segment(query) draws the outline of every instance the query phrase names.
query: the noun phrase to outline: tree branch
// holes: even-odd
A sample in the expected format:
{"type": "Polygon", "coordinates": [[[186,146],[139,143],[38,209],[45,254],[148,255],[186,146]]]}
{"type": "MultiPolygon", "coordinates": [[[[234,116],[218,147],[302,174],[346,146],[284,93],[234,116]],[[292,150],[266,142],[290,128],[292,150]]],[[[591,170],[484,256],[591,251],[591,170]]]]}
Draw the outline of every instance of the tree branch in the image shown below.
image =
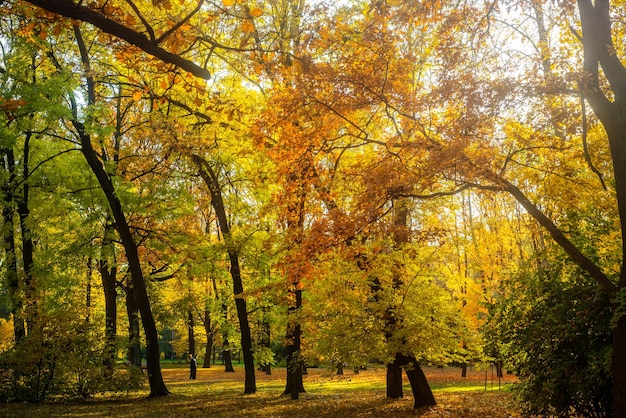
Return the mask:
{"type": "Polygon", "coordinates": [[[552,221],[534,204],[530,201],[520,189],[505,179],[501,179],[504,190],[511,194],[537,222],[545,228],[549,232],[552,237],[580,267],[588,273],[609,295],[613,295],[617,291],[617,287],[600,269],[597,265],[578,250],[574,245],[552,221]]]}
{"type": "Polygon", "coordinates": [[[156,43],[159,44],[187,22],[199,11],[205,0],[200,0],[196,8],[188,14],[185,18],[178,22],[171,28],[167,31],[162,34],[157,40],[156,38],[156,43]]]}
{"type": "Polygon", "coordinates": [[[199,66],[191,61],[170,52],[160,47],[155,43],[151,41],[144,35],[115,21],[100,13],[85,6],[74,3],[70,0],[24,0],[27,2],[48,11],[65,17],[82,21],[93,25],[105,32],[124,40],[129,43],[139,48],[145,52],[163,61],[177,66],[184,70],[189,72],[200,78],[208,79],[212,76],[208,70],[199,66]]]}

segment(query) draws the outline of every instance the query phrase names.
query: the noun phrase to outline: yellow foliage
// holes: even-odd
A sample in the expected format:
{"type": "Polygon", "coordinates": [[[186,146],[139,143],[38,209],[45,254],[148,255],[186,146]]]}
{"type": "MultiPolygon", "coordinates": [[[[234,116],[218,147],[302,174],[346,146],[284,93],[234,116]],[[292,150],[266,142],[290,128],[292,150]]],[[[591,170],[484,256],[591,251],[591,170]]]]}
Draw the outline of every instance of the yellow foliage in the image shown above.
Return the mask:
{"type": "Polygon", "coordinates": [[[13,323],[12,319],[8,320],[0,318],[0,352],[3,352],[7,350],[12,346],[13,340],[13,323]]]}

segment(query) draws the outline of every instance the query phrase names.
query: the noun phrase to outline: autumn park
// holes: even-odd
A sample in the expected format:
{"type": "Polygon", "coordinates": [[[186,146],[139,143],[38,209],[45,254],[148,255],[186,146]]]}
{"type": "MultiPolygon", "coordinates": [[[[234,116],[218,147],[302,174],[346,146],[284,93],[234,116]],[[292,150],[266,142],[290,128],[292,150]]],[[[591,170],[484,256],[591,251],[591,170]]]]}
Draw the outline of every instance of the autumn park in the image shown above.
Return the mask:
{"type": "Polygon", "coordinates": [[[0,417],[242,417],[626,417],[626,66],[626,0],[0,0],[0,417]]]}

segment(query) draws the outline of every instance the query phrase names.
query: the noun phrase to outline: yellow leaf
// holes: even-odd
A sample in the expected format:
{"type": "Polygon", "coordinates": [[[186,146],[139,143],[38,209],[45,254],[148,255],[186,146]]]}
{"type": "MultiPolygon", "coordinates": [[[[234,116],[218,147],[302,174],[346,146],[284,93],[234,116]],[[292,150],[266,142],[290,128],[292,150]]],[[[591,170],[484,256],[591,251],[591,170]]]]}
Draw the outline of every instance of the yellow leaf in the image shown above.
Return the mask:
{"type": "Polygon", "coordinates": [[[232,6],[235,2],[235,0],[223,0],[223,5],[226,7],[232,6]]]}
{"type": "Polygon", "coordinates": [[[260,8],[256,7],[256,8],[251,9],[249,13],[251,17],[255,18],[260,17],[263,13],[263,12],[260,8]]]}

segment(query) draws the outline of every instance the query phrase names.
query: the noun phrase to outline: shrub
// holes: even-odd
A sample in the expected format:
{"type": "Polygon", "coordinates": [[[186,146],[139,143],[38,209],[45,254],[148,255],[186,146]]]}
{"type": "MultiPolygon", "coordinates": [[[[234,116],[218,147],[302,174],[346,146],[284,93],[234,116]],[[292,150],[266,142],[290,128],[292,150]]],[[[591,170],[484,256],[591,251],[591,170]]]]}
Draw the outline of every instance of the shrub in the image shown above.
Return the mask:
{"type": "Polygon", "coordinates": [[[0,355],[0,401],[40,402],[52,396],[60,396],[68,398],[85,398],[101,392],[112,391],[129,391],[138,389],[144,384],[145,378],[140,369],[132,368],[111,370],[106,368],[102,356],[102,348],[97,342],[93,326],[86,322],[64,321],[60,318],[39,318],[39,322],[25,339],[0,355]]]}
{"type": "Polygon", "coordinates": [[[611,417],[612,391],[611,362],[611,337],[610,322],[612,314],[608,297],[593,283],[580,276],[566,279],[559,271],[545,271],[534,275],[517,277],[514,284],[510,284],[507,299],[494,307],[490,321],[490,328],[501,338],[502,348],[521,380],[518,389],[518,395],[525,413],[530,415],[567,417],[574,415],[589,417],[611,417]]]}

